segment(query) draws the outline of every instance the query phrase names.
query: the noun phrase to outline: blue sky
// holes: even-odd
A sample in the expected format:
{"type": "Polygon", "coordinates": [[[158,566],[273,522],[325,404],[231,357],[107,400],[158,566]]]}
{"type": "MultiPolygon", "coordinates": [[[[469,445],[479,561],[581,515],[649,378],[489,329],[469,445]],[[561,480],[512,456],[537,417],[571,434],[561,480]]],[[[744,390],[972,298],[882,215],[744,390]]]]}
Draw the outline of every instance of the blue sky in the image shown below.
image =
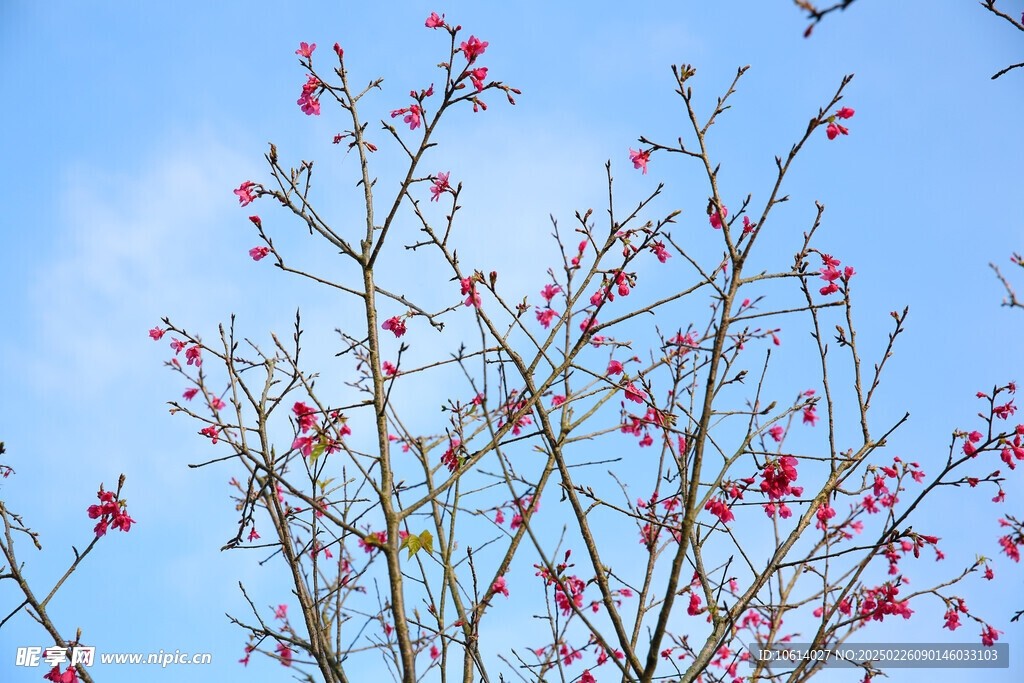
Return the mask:
{"type": "MultiPolygon", "coordinates": [[[[43,534],[44,553],[19,548],[37,585],[51,584],[70,562],[70,545],[86,546],[92,524],[84,513],[101,481],[112,487],[122,471],[135,530],[108,536],[54,602],[52,614],[67,632],[79,624],[104,651],[209,651],[216,663],[188,676],[210,681],[237,675],[245,637],[222,615],[244,611],[237,581],[274,603],[278,574],[218,548],[233,534],[234,511],[226,498],[230,470],[189,470],[209,453],[186,421],[168,416],[165,402],[180,395],[180,381],[161,368],[169,353],[145,334],[163,315],[211,335],[234,312],[253,336],[287,329],[297,305],[327,332],[350,314],[309,287],[247,258],[256,237],[231,191],[243,180],[265,178],[263,155],[268,140],[295,158],[315,158],[326,182],[348,177],[356,163],[327,142],[342,125],[335,110],[307,119],[294,104],[304,77],[293,52],[301,41],[343,45],[354,81],[384,76],[384,89],[363,107],[371,121],[407,103],[407,92],[430,84],[445,43],[422,23],[435,10],[488,42],[489,75],[523,90],[514,108],[495,100],[486,114],[457,113],[427,165],[465,180],[465,224],[473,231],[463,256],[487,268],[500,253],[503,281],[530,292],[551,261],[549,213],[568,223],[576,209],[602,206],[606,158],[627,204],[666,181],[659,210],[684,209],[680,230],[706,228],[706,193],[698,167],[655,154],[646,177],[633,171],[626,154],[639,135],[669,142],[688,130],[669,70],[670,63],[693,63],[698,104],[707,110],[741,65],[752,66],[709,138],[721,170],[722,197],[764,199],[777,154],[785,154],[846,73],[856,74],[843,103],[857,110],[848,136],[830,143],[818,134],[788,178],[789,201],[774,219],[794,240],[809,222],[817,199],[827,206],[820,244],[857,269],[857,305],[866,339],[884,339],[888,311],[910,306],[911,316],[875,411],[912,419],[893,441],[894,452],[926,464],[945,458],[951,428],[974,428],[975,392],[1023,377],[1020,354],[1024,317],[999,306],[1003,292],[986,265],[993,260],[1012,272],[1008,254],[1021,248],[1021,71],[991,82],[989,75],[1020,58],[1021,35],[973,3],[859,2],[803,39],[804,19],[789,2],[647,3],[641,11],[603,2],[552,7],[549,3],[402,3],[385,11],[360,3],[209,3],[188,7],[142,3],[5,3],[0,9],[0,62],[6,207],[0,227],[0,433],[17,476],[2,483],[3,500],[43,534]]],[[[1011,473],[1005,506],[950,495],[925,512],[949,528],[947,548],[967,546],[998,558],[996,517],[1020,510],[1024,485],[1011,473]]],[[[1022,626],[1008,623],[1008,605],[1024,606],[1020,568],[1000,557],[994,584],[973,580],[963,594],[1017,645],[1022,626]]],[[[49,644],[32,621],[22,617],[0,631],[0,671],[18,681],[39,678],[12,666],[16,646],[49,644]]],[[[280,221],[280,239],[313,268],[334,263],[287,223],[280,221]]],[[[350,194],[348,181],[323,201],[342,216],[350,194]]],[[[419,286],[396,259],[388,274],[400,289],[419,286]]],[[[126,667],[97,671],[98,680],[130,680],[140,672],[126,667]]],[[[276,665],[253,662],[249,675],[277,676],[276,665]]],[[[330,357],[330,341],[313,335],[312,351],[330,357]]],[[[936,618],[920,640],[945,639],[936,618]]],[[[146,672],[151,680],[178,680],[180,671],[146,672]]],[[[11,604],[10,588],[1,583],[0,608],[11,604]]],[[[1010,681],[1013,675],[1001,670],[987,680],[1010,681]]],[[[793,240],[779,239],[778,248],[792,254],[793,240]]],[[[381,178],[393,170],[384,151],[381,178]]],[[[1015,15],[1023,3],[1000,3],[1015,15]]]]}

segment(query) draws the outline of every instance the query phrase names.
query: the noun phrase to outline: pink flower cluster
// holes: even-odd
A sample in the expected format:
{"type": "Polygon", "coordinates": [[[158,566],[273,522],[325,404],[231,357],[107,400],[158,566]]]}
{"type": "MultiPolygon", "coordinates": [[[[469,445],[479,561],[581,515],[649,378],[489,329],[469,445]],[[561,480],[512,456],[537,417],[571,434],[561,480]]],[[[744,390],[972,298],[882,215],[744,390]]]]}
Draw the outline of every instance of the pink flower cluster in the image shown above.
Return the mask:
{"type": "Polygon", "coordinates": [[[836,268],[841,262],[828,254],[821,254],[823,262],[823,266],[819,271],[821,274],[821,279],[826,281],[828,285],[820,289],[820,293],[827,296],[840,290],[835,280],[840,280],[845,283],[856,273],[852,267],[847,266],[842,273],[836,268]]]}
{"type": "Polygon", "coordinates": [[[835,139],[839,134],[848,135],[848,129],[836,122],[835,118],[844,119],[850,119],[854,114],[854,110],[846,107],[844,107],[839,110],[830,118],[830,122],[826,129],[826,133],[829,140],[835,139]]]}
{"type": "Polygon", "coordinates": [[[460,279],[461,293],[462,295],[467,297],[465,301],[465,306],[480,308],[482,301],[480,296],[475,287],[475,278],[468,278],[460,279]]]}
{"type": "Polygon", "coordinates": [[[422,125],[422,110],[418,105],[414,104],[406,108],[391,111],[391,119],[404,114],[403,121],[410,126],[410,130],[414,130],[422,125]]]}
{"type": "Polygon", "coordinates": [[[125,509],[126,505],[123,501],[115,501],[114,493],[104,490],[102,484],[97,495],[102,504],[92,505],[88,507],[88,514],[90,519],[100,519],[93,529],[97,537],[105,535],[108,525],[127,533],[135,521],[127,513],[125,509]]]}
{"type": "Polygon", "coordinates": [[[449,179],[450,173],[443,173],[439,172],[433,182],[430,188],[431,195],[432,193],[431,201],[437,201],[442,193],[446,192],[451,190],[449,183],[449,179]]]}
{"type": "Polygon", "coordinates": [[[406,326],[405,321],[395,316],[385,321],[382,325],[382,329],[392,331],[397,339],[406,333],[406,326]]]}
{"type": "Polygon", "coordinates": [[[865,592],[865,596],[862,600],[858,611],[863,621],[873,620],[882,621],[886,616],[899,615],[908,620],[914,611],[909,609],[907,600],[901,602],[897,600],[900,587],[887,583],[882,586],[869,589],[865,592]]]}
{"type": "Polygon", "coordinates": [[[446,465],[451,473],[456,471],[461,465],[458,453],[459,447],[462,445],[460,439],[456,438],[451,439],[449,447],[442,456],[442,463],[446,465]]]}

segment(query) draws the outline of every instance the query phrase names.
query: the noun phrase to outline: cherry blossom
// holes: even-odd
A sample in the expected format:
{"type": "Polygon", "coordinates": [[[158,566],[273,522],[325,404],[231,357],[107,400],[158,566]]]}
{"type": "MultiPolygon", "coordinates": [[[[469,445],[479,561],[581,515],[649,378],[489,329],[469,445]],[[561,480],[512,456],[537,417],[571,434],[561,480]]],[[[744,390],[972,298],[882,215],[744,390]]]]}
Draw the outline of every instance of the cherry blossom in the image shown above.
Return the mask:
{"type": "Polygon", "coordinates": [[[549,328],[553,317],[559,316],[557,312],[550,308],[544,309],[537,307],[536,312],[537,319],[544,328],[549,328]]]}
{"type": "Polygon", "coordinates": [[[54,666],[47,674],[43,676],[44,680],[49,680],[55,683],[76,683],[79,679],[75,666],[69,664],[66,670],[62,673],[59,666],[54,666]]]}
{"type": "Polygon", "coordinates": [[[249,254],[254,261],[259,261],[265,257],[269,254],[270,250],[269,248],[264,246],[265,247],[254,247],[249,250],[249,254]]]}
{"type": "Polygon", "coordinates": [[[502,593],[507,599],[509,596],[509,591],[506,585],[506,579],[502,576],[496,579],[492,586],[492,590],[496,593],[502,593]]]}
{"type": "Polygon", "coordinates": [[[633,382],[631,382],[625,387],[624,391],[626,399],[639,403],[644,403],[647,397],[645,393],[637,388],[633,382]]]}
{"type": "Polygon", "coordinates": [[[431,195],[432,193],[431,201],[437,201],[442,193],[450,190],[449,179],[450,173],[445,173],[439,172],[434,180],[430,189],[431,195]]]}
{"type": "Polygon", "coordinates": [[[634,151],[631,147],[629,151],[630,160],[634,165],[634,169],[642,169],[643,174],[647,174],[647,163],[649,162],[651,150],[641,151],[634,151]]]}
{"type": "Polygon", "coordinates": [[[309,75],[307,83],[302,86],[302,91],[297,103],[306,115],[320,115],[320,104],[318,99],[314,97],[314,93],[322,84],[315,76],[309,75]]]}
{"type": "Polygon", "coordinates": [[[126,503],[122,501],[116,501],[113,492],[103,490],[102,485],[97,494],[101,504],[88,506],[87,512],[90,519],[100,519],[94,528],[95,535],[99,537],[105,535],[108,525],[124,532],[130,531],[131,524],[136,523],[126,512],[126,503]]]}
{"type": "Polygon", "coordinates": [[[443,20],[444,14],[439,17],[436,12],[431,12],[430,16],[426,19],[425,26],[428,28],[437,28],[446,26],[443,20]]]}
{"type": "Polygon", "coordinates": [[[158,327],[155,327],[149,331],[149,336],[154,340],[160,340],[165,333],[167,331],[158,327]]]}
{"type": "Polygon", "coordinates": [[[482,67],[469,71],[470,77],[477,91],[477,92],[481,92],[484,87],[483,81],[486,79],[488,70],[486,67],[482,67]]]}
{"type": "Polygon", "coordinates": [[[310,58],[312,54],[316,47],[316,42],[310,45],[305,42],[300,42],[300,48],[294,52],[304,58],[310,58]]]}
{"type": "Polygon", "coordinates": [[[481,41],[475,38],[475,36],[471,36],[469,41],[460,43],[460,48],[470,64],[472,64],[478,56],[482,55],[489,43],[485,41],[481,41]]]}
{"type": "Polygon", "coordinates": [[[422,110],[418,105],[414,104],[409,107],[391,111],[391,119],[404,114],[405,114],[403,121],[410,126],[410,130],[414,130],[421,126],[421,118],[422,110]]]}
{"type": "Polygon", "coordinates": [[[548,284],[540,291],[542,297],[549,303],[555,295],[562,291],[558,285],[548,284]]]}
{"type": "Polygon", "coordinates": [[[722,225],[722,218],[728,216],[728,209],[723,205],[720,208],[721,217],[719,211],[715,209],[714,205],[712,204],[712,209],[709,218],[710,223],[714,229],[721,229],[722,225]]]}
{"type": "Polygon", "coordinates": [[[406,333],[406,326],[404,321],[398,317],[395,316],[385,321],[382,325],[382,329],[392,331],[396,337],[400,337],[406,333]]]}
{"type": "Polygon", "coordinates": [[[233,191],[239,198],[240,205],[245,206],[252,202],[254,198],[251,193],[251,189],[257,185],[251,181],[247,181],[242,183],[240,187],[233,191]]]}

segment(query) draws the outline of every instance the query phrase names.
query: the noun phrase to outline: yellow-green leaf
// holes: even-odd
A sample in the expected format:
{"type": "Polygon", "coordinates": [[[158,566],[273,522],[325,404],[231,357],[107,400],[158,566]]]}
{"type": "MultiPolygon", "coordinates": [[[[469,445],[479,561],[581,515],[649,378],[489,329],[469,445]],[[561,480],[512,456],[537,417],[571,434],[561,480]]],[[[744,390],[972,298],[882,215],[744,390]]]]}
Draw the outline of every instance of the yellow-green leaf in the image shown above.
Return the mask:
{"type": "Polygon", "coordinates": [[[425,530],[420,534],[419,539],[420,545],[430,554],[432,555],[433,549],[433,540],[432,536],[428,530],[425,530]]]}

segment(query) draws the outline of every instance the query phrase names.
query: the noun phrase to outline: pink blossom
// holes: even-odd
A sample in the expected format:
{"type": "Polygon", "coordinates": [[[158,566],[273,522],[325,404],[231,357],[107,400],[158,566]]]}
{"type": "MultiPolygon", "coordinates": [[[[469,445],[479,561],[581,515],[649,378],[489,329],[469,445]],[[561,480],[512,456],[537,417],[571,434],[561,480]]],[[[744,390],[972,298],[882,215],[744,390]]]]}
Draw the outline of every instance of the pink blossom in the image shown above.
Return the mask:
{"type": "Polygon", "coordinates": [[[723,205],[720,208],[721,216],[719,216],[719,211],[716,210],[712,204],[712,211],[709,217],[710,223],[714,229],[721,229],[722,225],[722,218],[729,216],[727,208],[723,205]]]}
{"type": "Polygon", "coordinates": [[[470,77],[478,93],[481,92],[484,87],[483,81],[487,76],[488,69],[486,67],[482,67],[469,71],[470,77]]]}
{"type": "Polygon", "coordinates": [[[565,403],[566,397],[562,395],[554,395],[551,400],[551,405],[553,408],[561,405],[565,403]]]}
{"type": "Polygon", "coordinates": [[[997,631],[991,625],[986,625],[981,634],[982,641],[983,645],[990,647],[994,645],[994,641],[998,640],[998,634],[1004,633],[1001,631],[997,631]]]}
{"type": "Polygon", "coordinates": [[[397,338],[400,337],[406,333],[406,326],[404,321],[396,316],[395,316],[385,321],[382,325],[382,329],[392,331],[397,338]]]}
{"type": "Polygon", "coordinates": [[[540,292],[542,297],[549,303],[555,295],[561,291],[560,287],[552,284],[548,284],[540,292]]]}
{"type": "Polygon", "coordinates": [[[276,645],[277,652],[283,666],[290,667],[293,655],[293,651],[288,647],[282,643],[278,642],[276,645]]]}
{"type": "Polygon", "coordinates": [[[688,614],[692,616],[699,614],[702,610],[701,609],[701,601],[699,596],[695,592],[691,592],[690,603],[687,610],[688,614]]]}
{"type": "Polygon", "coordinates": [[[392,376],[396,374],[397,370],[395,366],[389,361],[384,361],[382,365],[382,369],[386,377],[387,376],[392,376]]]}
{"type": "Polygon", "coordinates": [[[158,327],[155,327],[149,331],[149,336],[154,340],[159,340],[162,338],[166,331],[158,327]]]}
{"type": "Polygon", "coordinates": [[[265,247],[254,247],[249,250],[249,254],[254,261],[258,261],[262,259],[268,255],[270,250],[269,248],[264,246],[265,247]]]}
{"type": "Polygon", "coordinates": [[[647,397],[645,393],[637,388],[633,382],[631,382],[625,387],[624,391],[626,399],[639,403],[644,403],[647,397]]]}
{"type": "Polygon", "coordinates": [[[254,198],[251,193],[251,188],[255,187],[256,184],[250,181],[247,181],[242,183],[240,187],[233,191],[239,198],[240,205],[245,206],[252,202],[254,198]]]}
{"type": "Polygon", "coordinates": [[[454,472],[461,465],[457,452],[461,444],[460,438],[453,438],[450,442],[450,446],[442,456],[442,463],[448,467],[449,471],[454,472]]]}
{"type": "Polygon", "coordinates": [[[829,140],[836,138],[839,134],[848,135],[848,129],[843,126],[836,123],[830,123],[825,130],[829,140]]]}
{"type": "Polygon", "coordinates": [[[343,59],[344,54],[344,50],[340,47],[339,43],[336,42],[333,47],[334,50],[340,59],[343,59]]]}
{"type": "Polygon", "coordinates": [[[559,314],[552,309],[542,309],[537,306],[536,311],[537,319],[544,328],[549,328],[553,317],[557,316],[559,314]]]}
{"type": "Polygon", "coordinates": [[[79,680],[75,666],[69,664],[65,671],[61,674],[59,665],[54,666],[48,673],[43,676],[44,680],[52,681],[55,683],[77,683],[79,680]]]}
{"type": "Polygon", "coordinates": [[[260,539],[260,536],[256,531],[255,527],[253,526],[248,536],[248,540],[251,541],[260,539]]]}
{"type": "Polygon", "coordinates": [[[310,45],[305,42],[300,42],[300,48],[294,52],[304,58],[310,58],[312,53],[316,47],[316,42],[310,45]]]}
{"type": "Polygon", "coordinates": [[[630,147],[629,153],[630,161],[634,163],[634,169],[642,169],[643,174],[647,174],[647,163],[649,162],[651,150],[641,151],[635,151],[630,147]]]}
{"type": "Polygon", "coordinates": [[[651,244],[652,250],[661,263],[665,263],[672,255],[665,249],[664,242],[656,241],[651,244]]]}
{"type": "Polygon", "coordinates": [[[803,408],[803,423],[807,424],[808,423],[813,427],[820,418],[820,417],[815,414],[816,408],[814,405],[810,405],[803,408]]]}
{"type": "Polygon", "coordinates": [[[777,442],[781,442],[783,435],[784,437],[785,432],[784,428],[780,426],[776,425],[769,429],[769,433],[772,438],[777,442]]]}
{"type": "Polygon", "coordinates": [[[443,173],[439,172],[430,189],[432,196],[430,201],[437,201],[442,193],[450,189],[449,180],[450,173],[443,173]]]}
{"type": "Polygon", "coordinates": [[[465,306],[474,306],[478,308],[480,307],[482,302],[480,295],[476,292],[474,278],[465,278],[460,281],[462,295],[469,295],[465,301],[465,306]]]}
{"type": "Polygon", "coordinates": [[[610,360],[607,370],[607,375],[613,375],[622,374],[623,370],[623,366],[621,362],[616,360],[610,360]]]}
{"type": "Polygon", "coordinates": [[[196,345],[186,349],[187,365],[194,365],[198,367],[202,365],[200,346],[196,345]]]}
{"type": "Polygon", "coordinates": [[[438,659],[441,654],[436,645],[432,645],[430,651],[430,657],[432,661],[438,659]]]}
{"type": "Polygon", "coordinates": [[[826,528],[828,519],[833,518],[836,514],[835,510],[825,503],[819,505],[816,515],[818,520],[816,527],[823,530],[826,528]]]}
{"type": "Polygon", "coordinates": [[[320,115],[320,105],[319,100],[314,97],[315,90],[320,87],[321,83],[315,76],[310,75],[306,84],[302,86],[302,91],[297,103],[306,115],[320,115]]]}
{"type": "Polygon", "coordinates": [[[704,509],[709,511],[720,519],[724,523],[728,523],[734,519],[734,515],[729,507],[721,500],[717,498],[713,498],[706,504],[704,509]]]}
{"type": "Polygon", "coordinates": [[[506,586],[506,579],[502,576],[496,579],[492,586],[493,593],[502,593],[507,599],[509,596],[509,592],[506,586]]]}
{"type": "Polygon", "coordinates": [[[425,26],[428,28],[433,28],[444,27],[445,23],[443,22],[444,14],[439,17],[436,12],[431,12],[430,16],[426,19],[425,26]]]}
{"type": "Polygon", "coordinates": [[[314,415],[314,409],[301,402],[296,402],[293,406],[292,411],[295,415],[298,421],[300,431],[304,433],[308,431],[316,425],[316,419],[314,415]]]}
{"type": "Polygon", "coordinates": [[[844,107],[837,111],[835,115],[840,118],[847,119],[852,118],[854,114],[854,110],[847,107],[844,107]]]}
{"type": "Polygon", "coordinates": [[[473,63],[478,56],[483,54],[486,48],[490,44],[487,42],[483,42],[475,38],[475,36],[471,36],[468,42],[463,42],[460,44],[460,48],[470,64],[473,63]]]}
{"type": "Polygon", "coordinates": [[[391,119],[404,114],[403,121],[410,125],[410,130],[414,130],[421,125],[421,114],[422,112],[419,106],[414,104],[409,107],[391,111],[391,119]]]}
{"type": "Polygon", "coordinates": [[[314,438],[310,437],[300,436],[293,441],[291,448],[300,452],[304,457],[308,457],[312,455],[312,451],[316,441],[314,438]]]}
{"type": "Polygon", "coordinates": [[[212,444],[216,444],[218,440],[219,432],[217,427],[211,425],[199,431],[212,440],[212,444]]]}
{"type": "Polygon", "coordinates": [[[198,388],[187,389],[183,394],[183,398],[187,400],[191,400],[195,397],[198,392],[198,388]]]}

